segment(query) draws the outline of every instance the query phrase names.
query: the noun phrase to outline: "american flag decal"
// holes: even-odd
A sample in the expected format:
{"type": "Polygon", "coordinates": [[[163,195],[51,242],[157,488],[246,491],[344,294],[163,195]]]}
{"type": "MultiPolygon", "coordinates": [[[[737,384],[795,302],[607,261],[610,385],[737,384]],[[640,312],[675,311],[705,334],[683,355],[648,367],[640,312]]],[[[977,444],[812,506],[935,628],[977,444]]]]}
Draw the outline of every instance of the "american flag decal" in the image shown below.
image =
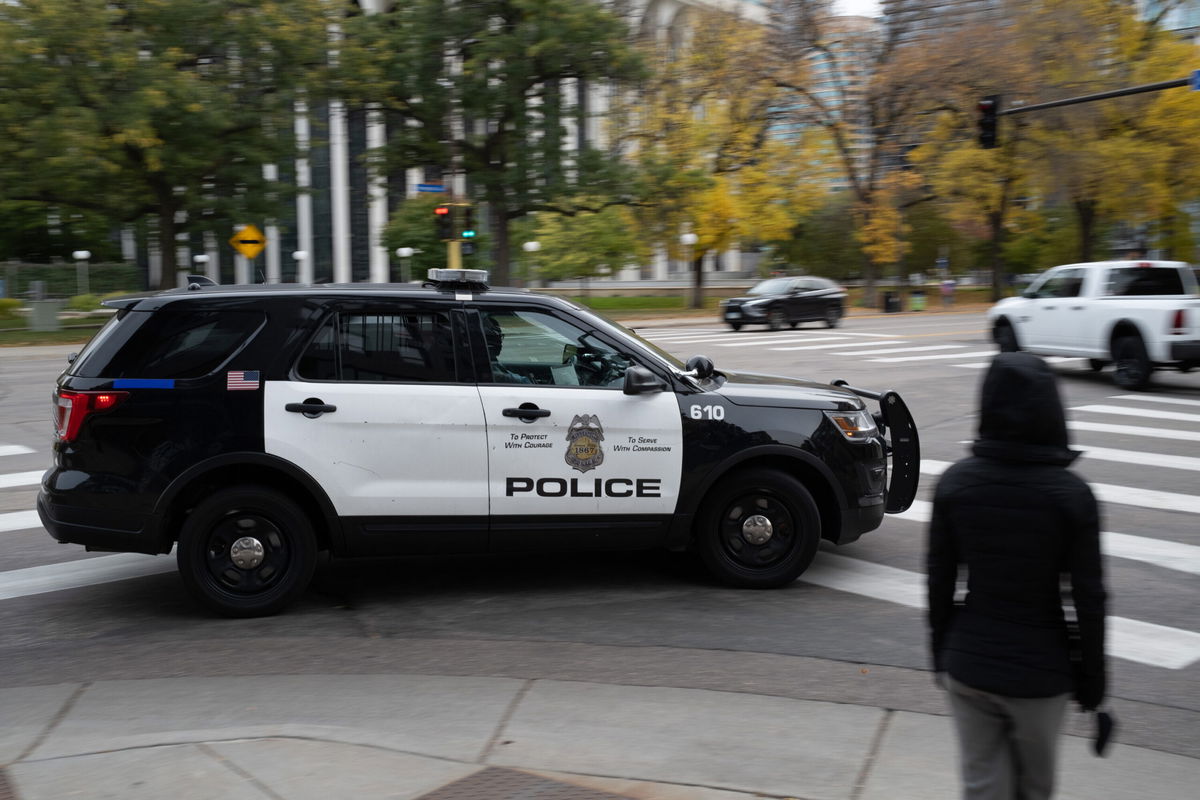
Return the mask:
{"type": "Polygon", "coordinates": [[[256,370],[254,371],[229,371],[227,374],[227,390],[258,390],[260,383],[260,372],[256,370]]]}

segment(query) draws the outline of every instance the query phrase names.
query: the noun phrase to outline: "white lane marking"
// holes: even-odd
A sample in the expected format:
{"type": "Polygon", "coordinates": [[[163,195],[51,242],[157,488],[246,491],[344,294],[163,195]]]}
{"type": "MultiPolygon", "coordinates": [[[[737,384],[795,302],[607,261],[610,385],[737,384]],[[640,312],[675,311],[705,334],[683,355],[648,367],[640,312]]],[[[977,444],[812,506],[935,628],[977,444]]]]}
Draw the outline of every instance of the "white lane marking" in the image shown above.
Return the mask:
{"type": "Polygon", "coordinates": [[[1200,471],[1200,458],[1187,456],[1179,456],[1147,452],[1108,448],[1074,444],[1071,447],[1084,453],[1085,457],[1116,462],[1194,471],[1200,471]]]}
{"type": "Polygon", "coordinates": [[[1132,435],[1137,436],[1168,439],[1178,441],[1200,441],[1200,432],[1145,427],[1113,424],[1076,421],[1067,421],[1068,428],[1074,430],[1132,435]]]}
{"type": "Polygon", "coordinates": [[[1200,407],[1200,400],[1187,399],[1164,396],[1138,395],[1119,395],[1117,396],[1111,396],[1107,399],[1118,400],[1124,400],[1157,403],[1164,403],[1194,406],[1200,407]]]}
{"type": "MultiPolygon", "coordinates": [[[[1089,482],[1094,494],[1103,502],[1172,511],[1180,511],[1190,513],[1200,513],[1200,496],[1100,483],[1089,482]]],[[[952,462],[922,459],[920,472],[930,475],[940,475],[952,462]]]]}
{"type": "Polygon", "coordinates": [[[30,471],[15,473],[0,474],[0,488],[8,488],[39,484],[43,475],[45,470],[30,471]]]}
{"type": "Polygon", "coordinates": [[[0,572],[0,600],[16,598],[135,578],[172,571],[176,568],[174,559],[127,553],[0,572]]]}
{"type": "Polygon", "coordinates": [[[1144,417],[1154,419],[1193,422],[1200,422],[1200,414],[1193,414],[1163,410],[1104,405],[1086,405],[1069,408],[1072,411],[1079,411],[1117,415],[1144,417]]]}
{"type": "MultiPolygon", "coordinates": [[[[865,351],[856,351],[853,355],[876,355],[941,350],[966,348],[966,345],[960,345],[945,344],[941,345],[929,345],[912,347],[892,348],[886,348],[877,350],[865,351]]],[[[874,344],[890,344],[888,343],[871,343],[874,344]]],[[[841,355],[839,352],[834,355],[841,355]]]]}
{"type": "Polygon", "coordinates": [[[717,346],[726,347],[774,346],[784,344],[791,345],[795,344],[814,343],[841,342],[845,347],[850,345],[839,341],[848,338],[842,335],[820,335],[797,338],[794,334],[792,337],[786,337],[763,340],[747,341],[743,339],[735,342],[726,342],[716,343],[717,346]]]}
{"type": "Polygon", "coordinates": [[[6,456],[26,454],[35,452],[33,449],[18,445],[0,445],[0,456],[6,456]]]}
{"type": "MultiPolygon", "coordinates": [[[[1101,549],[1106,556],[1137,561],[1172,570],[1200,575],[1200,546],[1109,531],[1101,531],[1101,549]]],[[[915,501],[908,510],[891,518],[904,520],[924,525],[931,519],[932,503],[928,501],[915,501]]]]}
{"type": "Polygon", "coordinates": [[[873,358],[869,360],[876,363],[892,363],[941,359],[962,358],[970,358],[988,356],[994,356],[997,351],[979,351],[968,353],[956,353],[933,355],[878,358],[873,358]]]}
{"type": "MultiPolygon", "coordinates": [[[[1084,359],[1077,357],[1047,356],[1042,359],[1048,363],[1059,365],[1082,361],[1084,359]]],[[[974,369],[984,369],[991,365],[991,361],[974,363],[951,365],[957,368],[974,369]]]]}
{"type": "MultiPolygon", "coordinates": [[[[811,567],[800,576],[799,581],[919,609],[926,608],[926,579],[924,574],[828,553],[821,552],[811,567]]],[[[1112,656],[1153,666],[1181,670],[1200,660],[1200,633],[1119,617],[1107,616],[1108,635],[1107,652],[1112,656]]]]}
{"type": "Polygon", "coordinates": [[[36,511],[20,511],[0,514],[0,532],[4,532],[37,528],[41,527],[41,521],[36,511]]]}
{"type": "MultiPolygon", "coordinates": [[[[900,344],[905,342],[905,340],[892,340],[880,342],[840,342],[832,344],[780,347],[767,348],[772,351],[790,351],[844,348],[873,347],[882,344],[900,344]]],[[[858,355],[857,351],[853,354],[858,355]]]]}

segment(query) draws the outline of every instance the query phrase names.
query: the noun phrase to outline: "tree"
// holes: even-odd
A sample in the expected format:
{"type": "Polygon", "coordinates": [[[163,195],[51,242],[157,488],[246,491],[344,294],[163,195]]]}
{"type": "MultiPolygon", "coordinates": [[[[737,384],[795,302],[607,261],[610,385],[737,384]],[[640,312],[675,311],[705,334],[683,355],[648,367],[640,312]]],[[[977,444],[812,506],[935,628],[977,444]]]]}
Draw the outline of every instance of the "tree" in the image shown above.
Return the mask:
{"type": "MultiPolygon", "coordinates": [[[[609,206],[596,211],[581,211],[572,215],[544,212],[534,215],[535,223],[532,234],[541,245],[536,257],[538,277],[550,280],[578,279],[584,282],[599,277],[609,276],[631,263],[637,263],[648,256],[648,249],[637,233],[630,209],[622,206],[609,206]]],[[[578,206],[598,205],[593,198],[579,198],[578,206]]]]}
{"type": "MultiPolygon", "coordinates": [[[[854,201],[854,219],[858,230],[868,229],[864,241],[867,246],[890,225],[873,222],[870,216],[883,206],[875,195],[882,190],[885,176],[904,162],[906,153],[921,141],[929,124],[921,119],[939,104],[938,93],[947,77],[963,67],[965,62],[931,47],[902,46],[914,20],[935,13],[930,0],[894,0],[884,32],[876,34],[872,28],[828,16],[828,3],[823,0],[779,0],[770,7],[770,36],[764,51],[764,70],[777,87],[789,93],[793,122],[825,131],[831,158],[837,161],[854,201]]],[[[863,251],[864,303],[873,306],[879,263],[863,251]]]]}
{"type": "Polygon", "coordinates": [[[629,81],[641,75],[640,61],[628,45],[624,22],[600,4],[567,0],[478,0],[469,3],[438,0],[413,0],[399,4],[389,13],[353,18],[346,23],[343,90],[347,99],[385,111],[389,123],[387,155],[392,165],[455,168],[460,165],[475,193],[486,203],[492,240],[492,272],[497,283],[509,281],[510,223],[534,211],[553,210],[558,196],[583,193],[608,198],[619,192],[618,163],[586,137],[577,137],[575,151],[567,152],[565,122],[571,117],[585,133],[592,127],[589,87],[596,83],[629,81]]]}
{"type": "Polygon", "coordinates": [[[44,0],[0,4],[0,126],[0,193],[5,199],[74,208],[102,214],[119,223],[151,217],[156,221],[163,287],[175,286],[177,235],[198,224],[210,229],[217,221],[241,221],[276,213],[284,192],[264,179],[262,166],[291,157],[289,132],[293,117],[292,91],[303,86],[316,97],[322,85],[320,71],[327,58],[327,27],[341,12],[340,5],[322,0],[265,0],[251,4],[234,0],[143,0],[134,3],[103,0],[44,0]]]}
{"type": "Polygon", "coordinates": [[[644,237],[674,258],[691,255],[692,306],[702,305],[704,258],[744,242],[779,242],[789,235],[799,214],[815,205],[818,190],[810,178],[807,148],[777,136],[773,126],[780,120],[781,94],[757,66],[766,33],[762,26],[750,24],[726,12],[694,10],[690,12],[690,39],[670,48],[659,42],[643,42],[643,49],[655,72],[628,99],[630,103],[613,114],[615,126],[622,131],[620,141],[638,167],[637,215],[644,237]],[[688,231],[698,236],[694,249],[681,245],[679,236],[688,231]]]}

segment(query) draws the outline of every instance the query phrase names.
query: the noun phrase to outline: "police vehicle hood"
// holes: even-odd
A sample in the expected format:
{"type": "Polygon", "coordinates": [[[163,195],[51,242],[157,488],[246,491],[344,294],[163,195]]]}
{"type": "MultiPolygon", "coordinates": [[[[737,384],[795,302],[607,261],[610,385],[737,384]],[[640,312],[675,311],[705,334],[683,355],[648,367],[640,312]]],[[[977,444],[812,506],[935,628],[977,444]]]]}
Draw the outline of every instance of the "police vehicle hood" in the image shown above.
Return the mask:
{"type": "Polygon", "coordinates": [[[723,382],[715,391],[736,405],[745,406],[831,410],[859,410],[866,406],[854,393],[823,383],[781,376],[746,372],[731,372],[722,370],[723,382]]]}

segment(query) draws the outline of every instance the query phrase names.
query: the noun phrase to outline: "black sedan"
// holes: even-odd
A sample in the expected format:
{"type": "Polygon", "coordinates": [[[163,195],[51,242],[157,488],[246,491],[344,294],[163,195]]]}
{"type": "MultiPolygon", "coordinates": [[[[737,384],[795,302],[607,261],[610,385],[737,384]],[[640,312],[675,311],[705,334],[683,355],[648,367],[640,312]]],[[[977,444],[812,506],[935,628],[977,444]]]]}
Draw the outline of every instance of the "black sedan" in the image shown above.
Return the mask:
{"type": "Polygon", "coordinates": [[[832,281],[817,277],[802,276],[772,278],[761,282],[750,289],[746,296],[721,301],[721,317],[735,331],[748,324],[766,324],[770,330],[781,330],[785,324],[794,328],[801,322],[820,321],[830,328],[837,327],[844,314],[845,290],[832,281]]]}

